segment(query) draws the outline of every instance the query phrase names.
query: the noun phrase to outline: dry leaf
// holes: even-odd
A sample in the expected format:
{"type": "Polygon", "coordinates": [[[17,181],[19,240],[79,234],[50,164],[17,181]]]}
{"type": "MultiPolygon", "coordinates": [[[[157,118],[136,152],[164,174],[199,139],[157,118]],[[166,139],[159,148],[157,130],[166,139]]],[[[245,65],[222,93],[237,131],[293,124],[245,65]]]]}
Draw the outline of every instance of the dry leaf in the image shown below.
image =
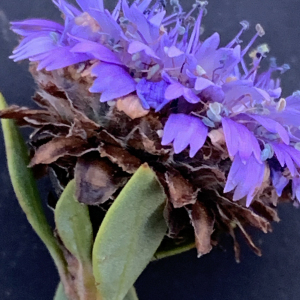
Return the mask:
{"type": "Polygon", "coordinates": [[[34,127],[37,126],[41,126],[49,124],[56,124],[56,126],[67,126],[65,125],[60,117],[56,116],[45,110],[38,110],[30,109],[26,107],[21,107],[14,105],[11,106],[1,111],[0,112],[0,118],[5,118],[18,120],[17,121],[20,126],[30,125],[34,127]]]}
{"type": "Polygon", "coordinates": [[[99,147],[99,150],[101,157],[106,157],[113,163],[117,164],[124,171],[130,174],[132,174],[139,168],[141,164],[141,160],[134,156],[124,149],[120,147],[115,146],[106,144],[99,147]]]}
{"type": "Polygon", "coordinates": [[[168,171],[165,175],[166,180],[168,187],[170,198],[171,203],[173,204],[174,208],[178,208],[182,207],[186,205],[193,204],[196,202],[197,196],[197,191],[195,192],[192,185],[183,177],[182,177],[180,173],[174,169],[172,171],[168,171]]]}
{"type": "Polygon", "coordinates": [[[94,151],[96,149],[91,148],[91,146],[87,141],[77,137],[72,136],[70,137],[59,137],[55,138],[46,144],[39,147],[31,161],[29,166],[31,167],[37,164],[50,164],[54,162],[61,157],[66,156],[75,156],[79,157],[88,152],[94,151]]]}
{"type": "Polygon", "coordinates": [[[96,205],[101,204],[107,201],[120,187],[124,185],[127,179],[126,177],[120,177],[112,163],[111,163],[106,159],[102,159],[94,153],[90,153],[78,159],[75,170],[76,190],[76,197],[80,203],[84,203],[90,205],[96,205]]]}
{"type": "Polygon", "coordinates": [[[212,248],[211,241],[211,236],[214,230],[214,222],[215,224],[214,218],[211,212],[207,207],[207,206],[202,203],[198,201],[192,205],[192,210],[189,212],[192,225],[193,225],[195,233],[195,239],[198,256],[199,257],[210,252],[212,248]]]}

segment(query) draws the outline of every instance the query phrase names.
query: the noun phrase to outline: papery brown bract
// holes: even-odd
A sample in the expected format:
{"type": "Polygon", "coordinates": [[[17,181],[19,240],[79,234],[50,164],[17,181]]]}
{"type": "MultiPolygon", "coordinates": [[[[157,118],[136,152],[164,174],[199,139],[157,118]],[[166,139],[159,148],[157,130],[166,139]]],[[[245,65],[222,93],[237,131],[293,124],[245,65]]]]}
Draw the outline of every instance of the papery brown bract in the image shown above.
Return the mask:
{"type": "Polygon", "coordinates": [[[34,63],[30,68],[38,86],[38,90],[34,99],[42,110],[32,110],[14,106],[1,112],[1,116],[16,119],[22,125],[33,125],[36,129],[29,142],[32,148],[33,154],[31,165],[42,164],[48,165],[54,181],[58,182],[59,189],[63,189],[70,180],[75,177],[77,184],[77,196],[79,201],[91,205],[105,205],[112,202],[130,177],[143,162],[147,162],[156,173],[169,197],[169,202],[165,210],[165,216],[169,229],[167,241],[171,238],[175,240],[175,245],[180,245],[195,232],[195,243],[199,256],[207,253],[217,244],[222,233],[227,233],[233,237],[237,261],[239,261],[239,247],[235,238],[235,231],[239,228],[256,255],[261,253],[245,230],[249,225],[265,232],[271,231],[270,221],[279,221],[274,204],[274,188],[267,184],[262,187],[251,206],[247,208],[243,203],[230,200],[230,193],[225,196],[223,190],[231,164],[227,151],[208,140],[194,158],[190,158],[186,150],[179,154],[174,154],[172,148],[161,145],[160,132],[166,119],[163,110],[159,115],[151,110],[144,116],[133,119],[113,106],[96,101],[97,95],[91,93],[85,88],[92,82],[89,76],[79,77],[80,71],[74,66],[51,72],[42,71],[36,72],[34,63]],[[78,100],[84,98],[84,104],[78,100]]]}

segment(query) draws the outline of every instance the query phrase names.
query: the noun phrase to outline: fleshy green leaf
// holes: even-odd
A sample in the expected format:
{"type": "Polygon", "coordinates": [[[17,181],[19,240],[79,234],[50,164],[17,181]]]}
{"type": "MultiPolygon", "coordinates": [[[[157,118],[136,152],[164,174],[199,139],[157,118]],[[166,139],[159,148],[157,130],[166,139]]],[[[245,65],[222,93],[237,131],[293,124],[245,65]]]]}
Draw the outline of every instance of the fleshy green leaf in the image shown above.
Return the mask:
{"type": "Polygon", "coordinates": [[[136,291],[134,287],[131,287],[124,299],[125,300],[138,300],[138,297],[136,291]]]}
{"type": "Polygon", "coordinates": [[[75,197],[75,180],[71,180],[62,194],[56,206],[55,213],[55,222],[60,237],[65,247],[79,260],[84,263],[91,261],[93,238],[93,230],[89,215],[89,211],[87,206],[78,202],[75,197]]]}
{"type": "MultiPolygon", "coordinates": [[[[28,220],[31,225],[48,249],[55,262],[61,277],[65,272],[65,262],[64,258],[50,227],[46,219],[42,206],[36,183],[31,170],[27,167],[29,162],[28,151],[25,142],[13,120],[2,119],[1,121],[3,130],[6,152],[9,173],[14,190],[21,207],[25,213],[28,220]]],[[[0,93],[0,109],[4,109],[7,105],[2,95],[0,93]]]]}
{"type": "Polygon", "coordinates": [[[161,242],[166,232],[167,228],[163,215],[166,196],[162,187],[158,181],[154,172],[150,169],[148,165],[144,164],[137,171],[123,189],[108,211],[101,225],[97,235],[93,250],[93,269],[98,290],[99,290],[103,300],[123,300],[131,287],[152,258],[154,254],[161,242]]]}
{"type": "Polygon", "coordinates": [[[54,298],[54,300],[68,300],[68,298],[66,297],[62,283],[60,282],[57,288],[54,298]]]}
{"type": "Polygon", "coordinates": [[[90,220],[89,211],[87,206],[79,203],[75,197],[75,180],[71,180],[64,190],[55,208],[55,221],[58,233],[64,245],[78,261],[78,265],[72,268],[73,272],[72,274],[77,282],[77,291],[81,300],[100,299],[100,297],[95,285],[95,282],[92,270],[92,264],[91,260],[92,255],[93,233],[92,225],[90,220]]]}

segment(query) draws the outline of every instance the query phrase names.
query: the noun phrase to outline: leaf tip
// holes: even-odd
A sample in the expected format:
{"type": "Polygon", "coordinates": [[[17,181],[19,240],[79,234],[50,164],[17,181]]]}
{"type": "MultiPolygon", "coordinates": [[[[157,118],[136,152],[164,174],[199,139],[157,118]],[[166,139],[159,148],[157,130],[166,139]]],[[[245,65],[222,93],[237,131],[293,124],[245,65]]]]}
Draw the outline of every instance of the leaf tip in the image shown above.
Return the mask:
{"type": "Polygon", "coordinates": [[[7,106],[7,104],[4,97],[2,93],[0,91],[0,109],[5,109],[7,106]]]}
{"type": "Polygon", "coordinates": [[[141,166],[141,168],[145,169],[149,169],[149,167],[148,163],[143,163],[141,166]]]}

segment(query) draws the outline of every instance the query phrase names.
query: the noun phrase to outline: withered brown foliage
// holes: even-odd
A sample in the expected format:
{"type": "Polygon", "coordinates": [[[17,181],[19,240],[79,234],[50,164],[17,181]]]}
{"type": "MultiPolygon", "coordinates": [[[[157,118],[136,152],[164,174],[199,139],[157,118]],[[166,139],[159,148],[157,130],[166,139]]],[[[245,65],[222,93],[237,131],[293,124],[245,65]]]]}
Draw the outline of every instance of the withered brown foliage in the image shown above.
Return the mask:
{"type": "MultiPolygon", "coordinates": [[[[89,65],[73,66],[60,70],[49,72],[43,71],[37,72],[34,63],[31,67],[31,72],[37,83],[38,89],[33,99],[40,108],[31,109],[14,105],[0,112],[0,117],[15,119],[20,126],[29,126],[35,129],[29,140],[32,156],[30,166],[45,165],[59,194],[70,180],[75,177],[77,190],[76,194],[79,201],[92,207],[99,206],[105,211],[116,197],[122,188],[142,163],[147,162],[156,173],[168,197],[164,215],[169,228],[162,246],[172,243],[176,245],[184,244],[189,236],[194,235],[194,242],[199,256],[210,252],[213,246],[218,244],[220,235],[224,233],[232,237],[237,262],[239,259],[239,247],[235,235],[235,230],[240,230],[247,242],[256,254],[261,255],[261,251],[256,246],[247,232],[247,226],[252,226],[266,233],[271,231],[271,221],[279,221],[276,209],[277,202],[289,198],[289,189],[285,189],[285,197],[279,199],[267,180],[248,209],[244,201],[232,202],[232,194],[222,194],[231,162],[225,147],[213,140],[207,142],[194,158],[189,158],[187,150],[176,156],[171,147],[161,147],[161,133],[165,120],[164,110],[159,114],[141,109],[135,101],[133,107],[137,112],[131,115],[128,111],[126,99],[120,99],[114,103],[100,103],[98,95],[89,93],[88,89],[93,79],[83,70],[88,69],[89,65]]],[[[173,109],[171,105],[164,107],[165,111],[173,109]]]]}

